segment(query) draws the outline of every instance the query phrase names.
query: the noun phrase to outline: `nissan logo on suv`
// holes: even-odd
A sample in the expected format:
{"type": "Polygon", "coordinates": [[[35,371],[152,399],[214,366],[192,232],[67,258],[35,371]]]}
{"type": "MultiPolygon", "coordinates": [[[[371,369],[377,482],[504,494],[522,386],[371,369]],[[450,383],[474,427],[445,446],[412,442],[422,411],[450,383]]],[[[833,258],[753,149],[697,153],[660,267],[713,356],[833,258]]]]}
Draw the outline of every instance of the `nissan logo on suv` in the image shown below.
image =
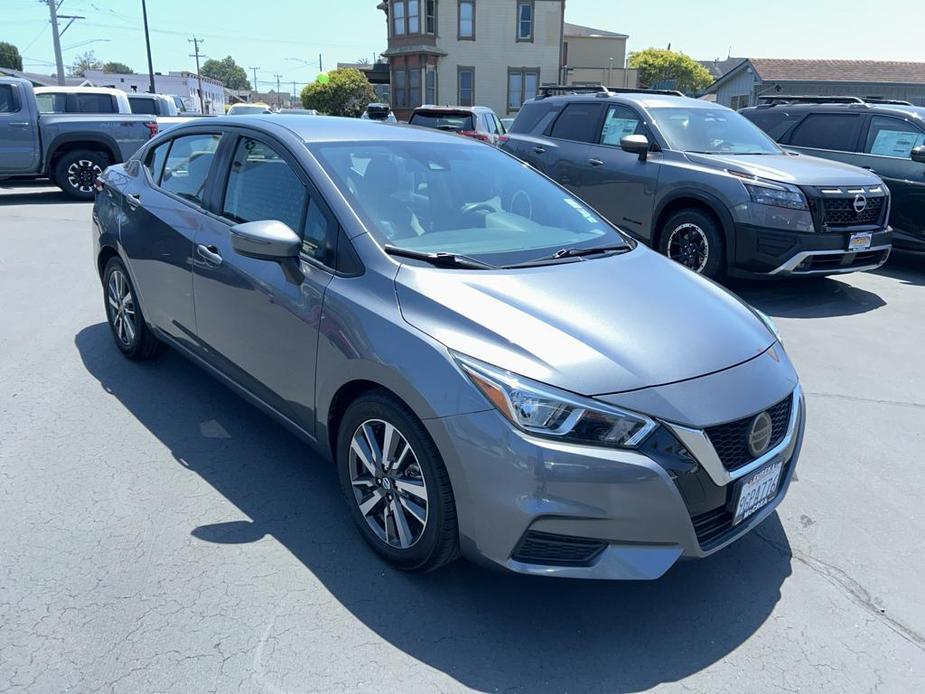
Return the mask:
{"type": "Polygon", "coordinates": [[[857,194],[854,199],[853,204],[853,208],[856,213],[860,214],[866,210],[867,206],[867,197],[863,194],[857,194]]]}

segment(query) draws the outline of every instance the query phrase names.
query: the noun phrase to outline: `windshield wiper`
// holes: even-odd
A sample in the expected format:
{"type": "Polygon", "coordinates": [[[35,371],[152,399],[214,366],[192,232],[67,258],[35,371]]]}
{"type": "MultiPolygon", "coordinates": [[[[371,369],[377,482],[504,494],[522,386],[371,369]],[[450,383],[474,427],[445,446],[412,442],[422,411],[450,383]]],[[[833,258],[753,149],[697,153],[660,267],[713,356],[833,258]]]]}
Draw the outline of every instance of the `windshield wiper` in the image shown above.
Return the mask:
{"type": "Polygon", "coordinates": [[[430,263],[438,267],[473,269],[497,269],[497,266],[463,255],[449,252],[427,252],[408,249],[387,244],[382,248],[390,255],[415,259],[430,263]]]}
{"type": "Polygon", "coordinates": [[[559,260],[608,253],[622,253],[631,250],[630,244],[621,244],[619,245],[609,245],[581,248],[564,248],[560,249],[551,255],[538,258],[521,263],[505,266],[509,268],[522,267],[526,267],[551,263],[559,260]]]}

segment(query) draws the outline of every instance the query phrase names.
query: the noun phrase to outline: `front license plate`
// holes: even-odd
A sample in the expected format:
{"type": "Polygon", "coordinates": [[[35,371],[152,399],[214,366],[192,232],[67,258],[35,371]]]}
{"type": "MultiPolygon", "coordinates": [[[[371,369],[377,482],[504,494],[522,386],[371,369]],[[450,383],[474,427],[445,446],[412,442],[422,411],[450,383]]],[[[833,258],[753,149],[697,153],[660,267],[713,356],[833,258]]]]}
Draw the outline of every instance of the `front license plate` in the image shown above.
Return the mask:
{"type": "Polygon", "coordinates": [[[768,503],[776,495],[783,463],[778,462],[758,470],[741,482],[733,523],[735,525],[746,519],[768,503]]]}
{"type": "Polygon", "coordinates": [[[860,251],[869,249],[872,241],[872,234],[868,232],[869,233],[859,233],[851,234],[848,244],[848,251],[860,251]]]}

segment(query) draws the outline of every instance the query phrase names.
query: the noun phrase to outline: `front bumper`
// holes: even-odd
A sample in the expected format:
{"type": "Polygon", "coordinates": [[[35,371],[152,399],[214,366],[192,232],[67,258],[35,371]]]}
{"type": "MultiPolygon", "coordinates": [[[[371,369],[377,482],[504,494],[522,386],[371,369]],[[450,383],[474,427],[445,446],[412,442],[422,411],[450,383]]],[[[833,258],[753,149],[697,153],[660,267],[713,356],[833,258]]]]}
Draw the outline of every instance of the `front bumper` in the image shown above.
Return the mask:
{"type": "Polygon", "coordinates": [[[892,249],[892,231],[888,229],[878,229],[862,228],[823,232],[804,233],[762,228],[740,223],[736,225],[735,248],[735,258],[729,270],[732,276],[803,276],[822,275],[871,270],[884,265],[892,249]],[[853,252],[847,250],[851,233],[868,232],[872,234],[870,249],[853,252]]]}
{"type": "Polygon", "coordinates": [[[663,423],[663,427],[690,448],[698,459],[690,478],[681,480],[677,471],[643,452],[575,445],[528,436],[517,431],[494,410],[425,421],[447,464],[456,498],[463,552],[467,557],[521,573],[549,576],[602,579],[657,579],[681,558],[700,558],[713,554],[750,531],[772,513],[786,494],[800,452],[806,415],[799,386],[792,391],[793,407],[786,437],[759,461],[729,474],[707,448],[710,441],[698,429],[663,423]],[[758,468],[780,461],[785,465],[775,498],[752,516],[733,528],[731,508],[736,481],[758,468]],[[597,551],[589,551],[585,561],[573,562],[575,547],[593,547],[597,543],[597,551]],[[543,542],[549,550],[553,559],[542,559],[543,542]]]}

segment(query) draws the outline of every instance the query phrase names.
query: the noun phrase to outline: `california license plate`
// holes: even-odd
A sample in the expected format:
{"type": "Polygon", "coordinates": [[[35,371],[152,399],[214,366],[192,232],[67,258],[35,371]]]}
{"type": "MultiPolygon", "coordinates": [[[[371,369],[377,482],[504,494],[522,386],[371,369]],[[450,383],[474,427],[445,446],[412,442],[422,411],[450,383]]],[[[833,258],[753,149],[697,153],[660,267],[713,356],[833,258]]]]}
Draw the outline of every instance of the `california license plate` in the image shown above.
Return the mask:
{"type": "Polygon", "coordinates": [[[776,462],[759,470],[739,483],[740,489],[733,521],[733,525],[740,523],[759,510],[775,497],[778,488],[783,462],[776,462]]]}
{"type": "Polygon", "coordinates": [[[872,234],[868,232],[869,233],[855,233],[850,235],[848,246],[848,251],[860,251],[869,249],[872,241],[872,234]]]}

